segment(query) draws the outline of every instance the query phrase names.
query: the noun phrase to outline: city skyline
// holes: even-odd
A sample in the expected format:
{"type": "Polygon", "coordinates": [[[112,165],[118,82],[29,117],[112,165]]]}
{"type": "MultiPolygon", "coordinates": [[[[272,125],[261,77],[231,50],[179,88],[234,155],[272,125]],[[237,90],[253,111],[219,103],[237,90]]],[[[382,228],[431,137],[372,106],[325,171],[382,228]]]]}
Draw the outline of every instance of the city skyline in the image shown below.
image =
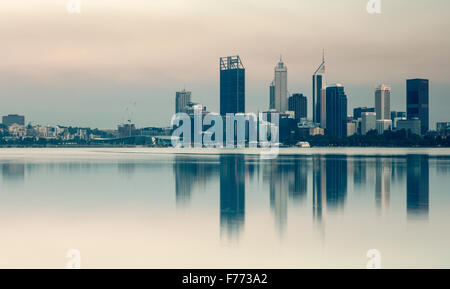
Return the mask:
{"type": "MultiPolygon", "coordinates": [[[[413,78],[431,79],[430,128],[438,121],[446,121],[446,109],[450,104],[448,97],[450,86],[447,69],[450,58],[441,52],[450,49],[450,41],[444,36],[449,23],[450,2],[438,0],[439,5],[428,5],[419,1],[389,1],[383,4],[383,12],[379,15],[369,15],[360,1],[341,3],[334,1],[287,1],[280,5],[273,1],[232,1],[205,5],[205,1],[195,0],[188,3],[181,1],[153,1],[149,3],[133,0],[126,3],[97,1],[84,2],[81,15],[66,14],[65,3],[47,0],[40,1],[8,0],[2,4],[2,18],[10,24],[0,28],[4,37],[0,53],[5,56],[0,73],[1,116],[12,113],[26,115],[33,123],[88,126],[102,128],[113,128],[127,119],[126,107],[137,102],[133,122],[140,126],[168,126],[174,105],[173,93],[186,86],[198,103],[207,103],[211,111],[219,111],[219,80],[216,63],[219,56],[239,54],[244,60],[247,72],[246,111],[266,110],[268,96],[267,85],[273,77],[273,66],[281,53],[289,68],[288,91],[303,93],[311,104],[312,90],[311,73],[317,66],[322,49],[327,50],[327,81],[345,84],[349,100],[348,109],[359,106],[373,106],[373,89],[380,83],[385,83],[392,88],[391,110],[403,110],[406,91],[403,80],[413,78]],[[237,7],[232,23],[222,13],[224,7],[237,7]],[[251,22],[272,24],[259,26],[244,25],[251,22]],[[325,12],[329,16],[320,22],[316,19],[325,12]],[[163,32],[158,32],[161,26],[167,27],[163,32]],[[313,31],[302,27],[315,27],[313,31]]],[[[308,115],[312,116],[309,104],[308,115]]]]}

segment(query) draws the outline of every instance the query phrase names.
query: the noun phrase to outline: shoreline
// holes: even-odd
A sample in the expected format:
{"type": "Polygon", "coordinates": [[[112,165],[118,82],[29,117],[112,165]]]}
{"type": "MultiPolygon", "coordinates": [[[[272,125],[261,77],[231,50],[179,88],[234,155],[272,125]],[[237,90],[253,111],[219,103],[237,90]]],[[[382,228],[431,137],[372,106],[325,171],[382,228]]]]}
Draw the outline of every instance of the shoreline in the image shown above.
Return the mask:
{"type": "Polygon", "coordinates": [[[417,155],[440,156],[450,156],[450,148],[391,148],[369,147],[330,147],[298,148],[279,148],[278,152],[269,153],[269,149],[253,148],[234,149],[198,148],[153,148],[143,147],[121,148],[103,148],[82,147],[78,148],[0,148],[0,159],[23,158],[126,158],[144,158],[147,156],[179,155],[188,156],[195,156],[234,155],[243,155],[266,156],[300,156],[325,155],[367,156],[396,156],[417,155]]]}

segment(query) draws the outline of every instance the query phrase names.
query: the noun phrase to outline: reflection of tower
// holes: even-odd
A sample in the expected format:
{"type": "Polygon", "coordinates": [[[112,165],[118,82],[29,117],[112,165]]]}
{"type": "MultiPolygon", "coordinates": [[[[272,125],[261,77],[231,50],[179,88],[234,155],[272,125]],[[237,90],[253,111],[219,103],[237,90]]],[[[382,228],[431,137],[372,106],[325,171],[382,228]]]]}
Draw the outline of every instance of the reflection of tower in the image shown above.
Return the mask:
{"type": "Polygon", "coordinates": [[[275,218],[275,225],[280,235],[285,231],[286,224],[287,220],[287,211],[289,179],[289,173],[288,169],[281,164],[280,166],[279,160],[276,159],[272,161],[270,168],[270,206],[275,218]]]}
{"type": "Polygon", "coordinates": [[[313,219],[320,223],[322,221],[324,214],[326,210],[326,202],[325,204],[326,196],[326,173],[324,160],[319,156],[314,156],[313,159],[313,219]]]}
{"type": "Polygon", "coordinates": [[[238,237],[242,226],[244,225],[245,217],[245,160],[243,155],[237,155],[227,156],[225,155],[220,157],[220,214],[221,234],[225,231],[229,237],[238,237]]]}
{"type": "Polygon", "coordinates": [[[429,206],[429,160],[427,155],[409,155],[407,158],[407,214],[408,218],[428,218],[429,206]]]}
{"type": "Polygon", "coordinates": [[[386,212],[389,206],[390,193],[391,173],[391,169],[390,165],[387,160],[377,159],[376,162],[376,177],[375,192],[376,206],[381,212],[386,212]]]}
{"type": "Polygon", "coordinates": [[[358,159],[353,162],[354,169],[353,170],[353,179],[354,185],[356,188],[360,189],[366,184],[367,174],[367,161],[364,159],[358,159]]]}
{"type": "Polygon", "coordinates": [[[185,206],[189,204],[191,199],[191,195],[193,190],[194,185],[201,182],[205,183],[209,177],[216,173],[218,171],[215,171],[216,166],[214,162],[209,163],[205,161],[183,156],[176,156],[173,167],[175,180],[175,184],[176,202],[177,206],[185,206]]]}
{"type": "Polygon", "coordinates": [[[347,189],[347,161],[345,157],[339,157],[329,156],[326,160],[326,196],[327,208],[330,210],[334,210],[340,208],[344,206],[346,197],[347,189]]]}
{"type": "Polygon", "coordinates": [[[308,169],[308,164],[307,160],[301,159],[296,159],[294,162],[294,174],[291,173],[290,181],[289,186],[289,192],[290,198],[297,202],[300,202],[306,199],[307,193],[308,169]]]}
{"type": "Polygon", "coordinates": [[[3,163],[1,166],[3,179],[7,181],[14,181],[18,180],[19,181],[23,181],[25,174],[25,164],[23,163],[3,163]]]}

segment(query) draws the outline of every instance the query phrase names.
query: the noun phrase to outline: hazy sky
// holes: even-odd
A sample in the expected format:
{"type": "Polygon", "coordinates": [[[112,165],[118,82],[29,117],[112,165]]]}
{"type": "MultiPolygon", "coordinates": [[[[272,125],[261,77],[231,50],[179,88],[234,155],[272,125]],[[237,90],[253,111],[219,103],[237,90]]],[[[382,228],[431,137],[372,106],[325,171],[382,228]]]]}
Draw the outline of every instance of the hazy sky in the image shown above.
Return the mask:
{"type": "Polygon", "coordinates": [[[11,113],[24,114],[29,122],[44,124],[81,125],[104,128],[112,128],[129,117],[139,126],[150,125],[168,125],[174,110],[175,91],[185,88],[193,91],[193,100],[207,105],[210,111],[219,111],[219,57],[240,54],[246,69],[246,111],[254,111],[267,109],[269,99],[268,86],[273,77],[273,70],[281,54],[288,68],[288,85],[290,93],[301,92],[308,96],[310,112],[311,75],[321,61],[322,47],[326,52],[327,83],[338,82],[344,84],[349,100],[349,114],[355,105],[374,105],[374,88],[381,83],[392,86],[391,106],[393,110],[405,110],[405,79],[413,77],[425,77],[430,79],[430,114],[432,125],[437,121],[449,121],[450,93],[450,0],[381,0],[383,12],[379,15],[368,14],[366,8],[367,0],[104,0],[81,0],[81,14],[69,14],[66,9],[67,0],[1,0],[0,8],[0,115],[11,113]]]}

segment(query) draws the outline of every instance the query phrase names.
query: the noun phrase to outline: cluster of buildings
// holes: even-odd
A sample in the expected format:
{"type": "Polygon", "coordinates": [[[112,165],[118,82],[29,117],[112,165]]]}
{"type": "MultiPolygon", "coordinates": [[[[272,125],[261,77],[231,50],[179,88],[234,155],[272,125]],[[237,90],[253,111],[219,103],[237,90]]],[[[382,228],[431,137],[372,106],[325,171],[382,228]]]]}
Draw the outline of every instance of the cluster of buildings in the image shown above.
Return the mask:
{"type": "MultiPolygon", "coordinates": [[[[406,84],[406,111],[390,111],[391,89],[382,83],[374,91],[374,107],[358,107],[353,110],[353,115],[348,115],[348,99],[343,85],[338,83],[327,84],[325,80],[325,58],[323,55],[321,63],[312,75],[312,116],[308,119],[307,110],[308,101],[306,96],[298,92],[289,95],[287,77],[288,69],[281,57],[274,69],[274,78],[269,87],[269,103],[266,113],[277,112],[280,116],[279,133],[281,142],[313,135],[325,135],[337,137],[348,137],[356,134],[365,135],[371,131],[380,135],[389,130],[405,130],[410,133],[423,136],[429,133],[429,81],[425,79],[407,79],[406,84]]],[[[245,68],[239,56],[220,57],[220,114],[224,116],[228,113],[239,114],[246,114],[245,107],[245,68]]],[[[192,102],[192,95],[190,91],[184,90],[176,93],[176,99],[175,112],[192,112],[192,107],[199,106],[206,113],[206,107],[192,102]]],[[[448,132],[448,123],[438,123],[437,133],[446,136],[448,132]]]]}
{"type": "Polygon", "coordinates": [[[90,129],[72,128],[60,126],[54,126],[32,125],[31,124],[25,125],[25,117],[17,114],[10,114],[2,117],[2,123],[0,127],[0,133],[3,137],[3,140],[31,139],[53,139],[65,141],[71,141],[76,140],[89,141],[87,140],[98,138],[99,136],[92,133],[90,129]]]}
{"type": "MultiPolygon", "coordinates": [[[[262,112],[267,116],[277,112],[279,116],[278,126],[279,142],[284,143],[292,143],[313,135],[326,135],[334,137],[348,137],[356,134],[365,135],[371,132],[380,135],[389,130],[405,130],[410,133],[422,136],[430,133],[429,122],[429,81],[425,79],[407,79],[406,84],[406,111],[391,111],[391,89],[382,83],[374,91],[374,107],[358,107],[353,109],[353,115],[348,115],[348,98],[343,85],[338,83],[327,84],[325,80],[325,58],[323,54],[322,61],[312,76],[312,116],[308,117],[308,99],[302,92],[288,93],[288,69],[281,57],[274,69],[274,77],[269,86],[269,98],[267,110],[262,112]]],[[[108,138],[113,139],[120,139],[137,137],[146,138],[158,136],[162,138],[170,136],[173,128],[159,128],[151,127],[138,129],[131,122],[118,126],[117,130],[104,131],[58,126],[25,125],[25,117],[17,114],[3,116],[0,128],[0,135],[3,140],[13,139],[34,138],[58,139],[64,141],[79,140],[88,141],[108,138]]],[[[236,56],[221,57],[219,61],[220,81],[220,115],[224,116],[228,114],[243,115],[249,118],[254,114],[247,113],[245,109],[245,68],[240,57],[236,56]]],[[[193,116],[194,112],[200,111],[205,115],[209,113],[204,105],[192,101],[192,92],[184,89],[176,93],[175,102],[175,112],[187,114],[193,116]]],[[[450,135],[450,122],[439,122],[434,133],[446,137],[450,135]]],[[[270,117],[264,121],[271,123],[270,117]]]]}

